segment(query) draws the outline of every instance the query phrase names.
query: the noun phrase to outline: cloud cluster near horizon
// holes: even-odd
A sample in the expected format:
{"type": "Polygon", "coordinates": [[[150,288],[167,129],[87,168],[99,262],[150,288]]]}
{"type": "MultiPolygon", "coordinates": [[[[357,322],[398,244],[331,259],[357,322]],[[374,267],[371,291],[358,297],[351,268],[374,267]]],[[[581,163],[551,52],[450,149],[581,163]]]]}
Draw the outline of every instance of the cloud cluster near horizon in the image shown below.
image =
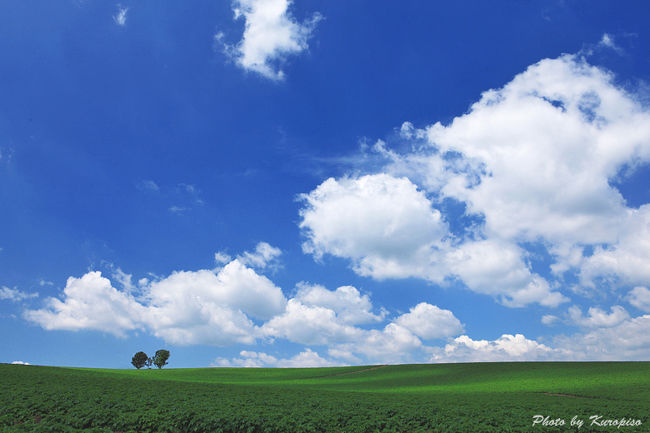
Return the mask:
{"type": "MultiPolygon", "coordinates": [[[[131,331],[145,330],[173,345],[203,344],[221,346],[240,344],[253,345],[261,341],[269,342],[279,338],[307,346],[326,346],[331,357],[324,365],[365,361],[400,362],[414,359],[415,352],[428,350],[423,342],[459,335],[464,327],[452,312],[426,303],[417,304],[409,312],[393,318],[383,327],[368,329],[367,325],[384,323],[389,312],[374,307],[369,297],[350,285],[331,290],[319,285],[298,283],[296,295],[287,300],[282,290],[266,277],[258,273],[280,254],[280,250],[262,242],[255,249],[230,260],[220,253],[217,257],[222,265],[213,270],[180,271],[155,281],[141,280],[138,288],[131,287],[131,277],[116,269],[113,278],[124,286],[120,289],[98,271],[91,271],[79,278],[69,277],[61,298],[47,298],[45,308],[25,310],[24,317],[48,330],[94,330],[124,337],[131,331]]],[[[276,365],[290,365],[293,361],[276,359],[276,365]]],[[[272,358],[257,357],[258,363],[272,358]]],[[[306,353],[313,358],[313,352],[306,353]]]]}
{"type": "Polygon", "coordinates": [[[622,306],[613,307],[610,313],[591,307],[585,317],[577,307],[570,308],[566,320],[585,330],[571,336],[557,335],[550,344],[532,340],[521,334],[505,334],[495,340],[476,340],[465,334],[465,327],[452,311],[424,302],[418,303],[405,313],[392,316],[386,309],[374,306],[369,296],[350,285],[331,290],[319,285],[299,283],[294,296],[288,299],[280,288],[258,271],[267,267],[267,260],[275,259],[263,252],[279,250],[261,242],[254,252],[245,253],[212,270],[180,271],[154,281],[141,279],[137,288],[131,285],[131,276],[116,269],[112,278],[124,287],[118,288],[98,271],[91,271],[79,278],[69,278],[61,298],[47,298],[45,308],[24,310],[24,317],[48,330],[95,330],[123,337],[134,331],[145,331],[173,345],[181,346],[198,344],[219,346],[271,344],[279,338],[304,346],[305,350],[290,358],[282,358],[263,352],[244,350],[235,359],[216,358],[214,366],[323,366],[374,363],[598,359],[641,359],[648,355],[650,342],[644,335],[650,323],[650,315],[631,317],[622,306]],[[240,257],[255,257],[250,262],[255,269],[241,262],[240,257]]]}

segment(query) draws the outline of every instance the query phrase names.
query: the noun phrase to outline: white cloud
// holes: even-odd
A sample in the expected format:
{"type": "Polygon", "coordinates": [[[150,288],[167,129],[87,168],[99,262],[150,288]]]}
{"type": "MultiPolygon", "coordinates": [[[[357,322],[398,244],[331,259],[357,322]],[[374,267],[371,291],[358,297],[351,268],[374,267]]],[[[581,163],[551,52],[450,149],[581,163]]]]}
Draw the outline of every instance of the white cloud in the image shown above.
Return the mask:
{"type": "Polygon", "coordinates": [[[318,353],[307,348],[303,351],[289,359],[280,359],[262,352],[246,351],[240,351],[240,358],[225,359],[227,358],[217,358],[213,365],[220,367],[274,367],[297,368],[325,367],[341,365],[342,364],[321,357],[318,353]]]}
{"type": "Polygon", "coordinates": [[[355,272],[375,279],[417,277],[441,284],[447,277],[458,276],[471,290],[497,297],[506,305],[516,307],[535,302],[553,307],[567,300],[558,292],[554,292],[543,278],[532,272],[522,258],[523,250],[512,243],[496,240],[468,241],[457,246],[445,238],[449,236],[448,227],[438,210],[433,208],[431,201],[408,178],[397,178],[384,173],[356,178],[328,179],[310,193],[301,196],[305,206],[300,212],[301,218],[300,227],[307,239],[303,246],[304,251],[319,258],[326,254],[351,259],[355,272]]]}
{"type": "Polygon", "coordinates": [[[295,368],[300,368],[327,367],[341,365],[341,364],[326,359],[322,357],[317,353],[308,348],[306,350],[289,359],[282,359],[277,364],[278,367],[295,368]]]}
{"type": "Polygon", "coordinates": [[[114,22],[119,26],[124,27],[126,24],[127,19],[128,7],[122,7],[122,6],[118,4],[118,9],[117,13],[113,17],[114,22]]]}
{"type": "Polygon", "coordinates": [[[132,274],[127,274],[118,267],[116,268],[113,267],[112,271],[112,275],[113,279],[117,281],[124,289],[125,291],[129,293],[135,289],[135,286],[132,281],[132,274]]]}
{"type": "Polygon", "coordinates": [[[242,39],[237,45],[229,45],[223,41],[225,35],[221,31],[214,37],[218,42],[223,44],[225,53],[233,59],[243,69],[253,71],[273,80],[280,80],[284,78],[284,73],[279,67],[289,55],[296,55],[308,48],[308,40],[317,23],[322,17],[318,14],[314,14],[312,18],[302,23],[296,21],[290,12],[291,0],[234,0],[233,5],[235,19],[243,18],[245,22],[245,27],[242,39]]]}
{"type": "Polygon", "coordinates": [[[568,352],[570,360],[623,360],[627,361],[644,360],[650,359],[650,314],[627,319],[614,326],[602,327],[590,330],[585,333],[580,333],[569,336],[558,336],[553,339],[554,346],[568,352]]]}
{"type": "Polygon", "coordinates": [[[187,207],[186,207],[174,205],[170,207],[169,206],[169,211],[177,215],[183,215],[186,211],[191,210],[187,207]]]}
{"type": "Polygon", "coordinates": [[[228,263],[232,260],[231,256],[223,252],[216,252],[214,256],[215,262],[219,265],[227,264],[228,263]]]}
{"type": "Polygon", "coordinates": [[[322,345],[353,341],[359,339],[363,331],[358,328],[346,324],[336,317],[336,313],[331,309],[319,306],[308,306],[295,299],[290,299],[287,304],[285,312],[269,320],[263,327],[265,334],[269,336],[285,338],[293,342],[308,345],[322,345]]]}
{"type": "Polygon", "coordinates": [[[611,35],[607,33],[604,33],[601,39],[598,44],[598,47],[602,47],[610,49],[614,51],[619,54],[623,54],[624,52],[622,48],[615,43],[615,38],[611,35]]]}
{"type": "Polygon", "coordinates": [[[624,163],[650,156],[650,116],[627,94],[613,85],[611,75],[568,54],[557,59],[545,59],[530,67],[501,89],[485,92],[480,101],[474,104],[469,113],[457,118],[447,127],[437,123],[427,129],[430,143],[443,153],[453,151],[461,153],[472,169],[453,177],[442,190],[446,195],[460,199],[470,205],[470,211],[485,215],[487,232],[497,234],[502,237],[535,240],[539,237],[558,243],[568,241],[587,243],[611,242],[616,239],[617,226],[625,215],[625,203],[619,192],[607,183],[624,163]],[[479,184],[471,183],[471,177],[478,177],[479,184]]]}
{"type": "Polygon", "coordinates": [[[345,363],[398,363],[422,359],[422,353],[427,350],[418,337],[426,338],[438,338],[459,334],[463,327],[451,312],[423,302],[381,329],[365,329],[352,324],[373,322],[382,319],[385,313],[378,316],[371,313],[372,306],[367,296],[361,296],[355,288],[348,286],[343,286],[334,291],[330,291],[320,286],[312,286],[304,284],[298,285],[299,289],[295,297],[288,301],[285,312],[274,317],[263,325],[264,334],[272,338],[283,338],[295,343],[307,345],[324,345],[328,347],[328,355],[345,363]]]}
{"type": "Polygon", "coordinates": [[[588,316],[584,317],[579,307],[573,306],[569,308],[568,312],[572,322],[579,326],[596,328],[597,327],[610,327],[618,325],[631,317],[624,308],[620,306],[612,306],[609,314],[605,311],[591,306],[588,310],[588,316]]]}
{"type": "Polygon", "coordinates": [[[17,289],[12,289],[5,286],[1,286],[0,289],[0,300],[7,300],[17,302],[29,299],[38,297],[40,295],[37,293],[28,293],[21,291],[17,289]]]}
{"type": "MultiPolygon", "coordinates": [[[[620,306],[613,306],[610,313],[591,307],[587,316],[583,316],[578,308],[569,314],[583,330],[572,335],[559,335],[539,341],[530,340],[521,334],[512,335],[506,334],[495,340],[474,340],[466,335],[460,336],[442,348],[433,348],[431,362],[511,361],[542,361],[619,360],[629,361],[634,360],[647,360],[650,355],[650,315],[631,317],[620,306]]],[[[556,323],[559,319],[554,316],[545,316],[547,323],[556,323]]]]}
{"type": "Polygon", "coordinates": [[[637,286],[631,290],[628,294],[627,299],[630,304],[643,311],[650,313],[650,290],[646,287],[641,286],[637,286]]]}
{"type": "MultiPolygon", "coordinates": [[[[516,307],[534,303],[554,307],[568,300],[555,287],[562,287],[566,272],[578,273],[582,287],[630,285],[647,286],[650,281],[650,203],[632,210],[614,185],[634,169],[650,161],[650,113],[634,96],[616,85],[612,74],[588,63],[580,56],[564,55],[556,59],[543,59],[512,79],[503,88],[487,90],[468,112],[444,126],[440,122],[419,130],[406,121],[400,130],[401,140],[412,140],[412,146],[401,154],[380,141],[369,149],[384,160],[383,173],[327,180],[304,197],[301,226],[306,237],[305,251],[317,257],[328,254],[349,259],[356,273],[378,279],[417,277],[442,285],[448,277],[457,277],[472,290],[497,297],[505,305],[516,307]],[[474,224],[450,232],[435,206],[449,199],[464,205],[474,224]],[[528,242],[544,246],[553,257],[551,282],[537,273],[527,251],[528,242]],[[421,236],[398,236],[391,231],[411,227],[421,236]],[[407,215],[399,215],[397,209],[409,209],[407,215]],[[435,217],[440,225],[430,223],[435,217]]],[[[612,43],[610,36],[603,43],[612,43]]]]}
{"type": "Polygon", "coordinates": [[[16,365],[31,365],[30,363],[18,360],[16,361],[12,361],[11,364],[16,365]]]}
{"type": "Polygon", "coordinates": [[[445,257],[446,268],[454,275],[458,276],[473,291],[498,297],[503,305],[514,307],[521,307],[531,303],[536,302],[544,306],[554,307],[569,300],[560,293],[552,290],[547,281],[539,275],[532,273],[528,265],[521,259],[525,254],[522,249],[510,243],[498,240],[480,240],[467,242],[448,252],[445,257]]]}
{"type": "Polygon", "coordinates": [[[593,255],[583,259],[580,269],[580,278],[583,285],[594,286],[594,281],[599,278],[606,278],[611,285],[619,284],[640,285],[650,283],[650,204],[646,204],[637,209],[629,209],[626,215],[617,231],[617,241],[605,246],[596,246],[593,255]]]}
{"type": "Polygon", "coordinates": [[[252,344],[260,332],[249,317],[265,320],[282,311],[286,300],[281,290],[265,277],[258,274],[235,259],[216,273],[207,270],[176,272],[164,279],[151,283],[146,290],[148,305],[147,324],[154,334],[173,344],[201,344],[227,345],[235,342],[252,344]]]}
{"type": "Polygon", "coordinates": [[[426,277],[432,251],[442,243],[442,237],[447,234],[447,225],[442,221],[440,212],[432,207],[425,194],[406,178],[398,178],[383,174],[362,176],[358,178],[328,179],[310,193],[301,195],[305,207],[299,212],[302,219],[300,226],[307,238],[302,250],[319,258],[326,254],[351,259],[356,273],[378,279],[407,277],[412,275],[426,277]]]}
{"type": "Polygon", "coordinates": [[[347,364],[354,364],[359,365],[363,363],[363,360],[359,357],[355,355],[350,351],[343,348],[328,348],[328,355],[333,358],[344,361],[347,364]]]}
{"type": "Polygon", "coordinates": [[[426,303],[421,303],[410,309],[409,313],[404,314],[399,317],[393,322],[406,328],[419,337],[425,340],[454,336],[460,334],[463,330],[463,326],[459,320],[455,317],[451,311],[441,309],[437,306],[426,303]]]}
{"type": "Polygon", "coordinates": [[[244,265],[262,269],[268,266],[277,266],[276,259],[283,253],[280,249],[272,246],[265,242],[258,243],[254,252],[246,252],[236,258],[244,265]]]}
{"type": "Polygon", "coordinates": [[[156,192],[160,191],[160,188],[157,183],[152,180],[143,180],[137,184],[137,188],[143,191],[151,191],[156,192]]]}
{"type": "Polygon", "coordinates": [[[553,325],[559,322],[560,320],[557,316],[548,314],[542,316],[541,321],[543,324],[548,326],[553,325]]]}
{"type": "Polygon", "coordinates": [[[357,355],[363,358],[369,363],[393,364],[411,362],[420,359],[421,352],[426,349],[419,338],[408,329],[395,323],[390,323],[381,330],[367,330],[359,334],[354,342],[335,345],[330,350],[330,355],[339,354],[344,359],[348,359],[357,355]]]}
{"type": "Polygon", "coordinates": [[[250,368],[269,367],[276,367],[279,360],[275,357],[262,352],[246,351],[245,350],[240,352],[240,357],[229,359],[220,357],[216,359],[212,366],[225,367],[246,367],[250,368]]]}
{"type": "Polygon", "coordinates": [[[144,313],[144,308],[131,296],[114,288],[109,280],[103,277],[100,272],[89,272],[80,278],[69,277],[63,292],[63,301],[56,298],[47,298],[46,303],[46,308],[37,310],[27,310],[23,313],[25,318],[38,324],[48,330],[60,329],[65,330],[97,330],[123,337],[125,332],[139,327],[139,319],[144,313]]]}
{"type": "Polygon", "coordinates": [[[383,311],[379,314],[372,313],[372,304],[368,295],[361,295],[359,291],[354,287],[350,286],[342,286],[333,291],[328,290],[322,286],[318,285],[310,285],[306,283],[300,283],[296,286],[300,288],[294,298],[299,301],[304,305],[325,307],[335,312],[337,316],[343,323],[350,324],[355,324],[370,323],[380,321],[385,317],[387,311],[383,311]]]}
{"type": "Polygon", "coordinates": [[[466,335],[459,336],[443,348],[436,348],[430,362],[482,362],[505,361],[520,361],[549,360],[562,352],[530,339],[521,334],[511,335],[505,334],[493,341],[485,340],[474,340],[466,335]]]}
{"type": "Polygon", "coordinates": [[[608,244],[584,264],[583,280],[587,280],[609,261],[613,263],[600,269],[610,270],[634,281],[650,278],[647,241],[650,237],[647,208],[629,209],[619,191],[609,183],[626,163],[634,165],[650,160],[650,114],[630,95],[614,85],[610,74],[575,57],[566,55],[556,59],[545,59],[530,67],[501,89],[486,92],[467,114],[457,118],[448,126],[437,124],[427,128],[430,143],[440,152],[459,152],[467,162],[468,169],[451,177],[440,192],[467,203],[470,212],[485,216],[485,232],[490,237],[535,241],[541,239],[549,243],[559,263],[566,262],[562,268],[568,269],[582,263],[576,256],[576,246],[588,244],[608,244]]]}
{"type": "Polygon", "coordinates": [[[286,300],[281,290],[268,279],[235,259],[216,272],[208,270],[174,272],[165,278],[151,282],[146,279],[141,280],[141,297],[135,298],[126,290],[118,290],[99,272],[89,272],[80,278],[69,278],[61,299],[48,298],[46,307],[38,310],[26,310],[23,316],[49,330],[98,330],[120,336],[131,330],[144,329],[172,344],[182,345],[193,344],[224,345],[238,343],[250,344],[263,335],[252,319],[266,320],[284,311],[286,300]]]}

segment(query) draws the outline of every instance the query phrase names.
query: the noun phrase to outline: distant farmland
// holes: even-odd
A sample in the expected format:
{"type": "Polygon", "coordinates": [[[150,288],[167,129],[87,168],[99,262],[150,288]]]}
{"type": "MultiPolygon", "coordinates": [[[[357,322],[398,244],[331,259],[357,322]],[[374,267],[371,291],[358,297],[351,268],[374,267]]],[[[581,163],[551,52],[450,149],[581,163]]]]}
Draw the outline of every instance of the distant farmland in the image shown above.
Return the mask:
{"type": "Polygon", "coordinates": [[[605,432],[611,431],[650,432],[650,362],[607,363],[495,363],[381,366],[299,369],[252,369],[230,368],[144,370],[81,369],[0,364],[0,432],[224,432],[277,433],[298,432],[605,432]],[[590,416],[601,416],[597,421],[628,419],[637,420],[641,425],[619,427],[591,425],[590,416]],[[585,422],[581,428],[570,425],[572,419],[585,422]],[[560,426],[548,425],[558,418],[566,423],[560,426]],[[534,425],[535,415],[549,416],[534,425]]]}

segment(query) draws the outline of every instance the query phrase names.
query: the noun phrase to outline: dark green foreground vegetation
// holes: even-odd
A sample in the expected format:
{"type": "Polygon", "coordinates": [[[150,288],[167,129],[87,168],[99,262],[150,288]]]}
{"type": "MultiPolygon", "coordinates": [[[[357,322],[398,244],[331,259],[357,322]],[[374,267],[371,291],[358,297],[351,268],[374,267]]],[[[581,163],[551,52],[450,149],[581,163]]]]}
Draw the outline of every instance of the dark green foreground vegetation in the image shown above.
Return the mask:
{"type": "Polygon", "coordinates": [[[24,366],[0,364],[0,432],[262,432],[266,433],[311,432],[589,432],[650,432],[650,363],[496,363],[302,369],[232,369],[106,370],[24,366]],[[587,425],[592,414],[612,419],[629,418],[640,419],[643,425],[635,427],[600,427],[587,425]],[[563,418],[567,424],[561,427],[531,426],[535,414],[547,415],[552,419],[563,418]],[[580,430],[569,425],[574,415],[586,422],[580,430]]]}

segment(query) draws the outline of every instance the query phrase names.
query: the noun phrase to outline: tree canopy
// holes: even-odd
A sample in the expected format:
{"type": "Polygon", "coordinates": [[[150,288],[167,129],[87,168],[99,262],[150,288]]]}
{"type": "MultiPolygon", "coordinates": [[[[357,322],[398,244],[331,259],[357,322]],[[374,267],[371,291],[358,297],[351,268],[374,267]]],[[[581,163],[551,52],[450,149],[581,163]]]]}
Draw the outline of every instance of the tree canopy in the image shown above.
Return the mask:
{"type": "Polygon", "coordinates": [[[133,357],[131,362],[133,366],[135,366],[138,370],[148,364],[149,358],[147,354],[141,351],[136,353],[133,357]]]}
{"type": "Polygon", "coordinates": [[[153,364],[157,366],[159,369],[168,364],[167,360],[168,360],[170,356],[170,352],[167,350],[162,349],[157,351],[156,352],[152,360],[153,364]]]}

